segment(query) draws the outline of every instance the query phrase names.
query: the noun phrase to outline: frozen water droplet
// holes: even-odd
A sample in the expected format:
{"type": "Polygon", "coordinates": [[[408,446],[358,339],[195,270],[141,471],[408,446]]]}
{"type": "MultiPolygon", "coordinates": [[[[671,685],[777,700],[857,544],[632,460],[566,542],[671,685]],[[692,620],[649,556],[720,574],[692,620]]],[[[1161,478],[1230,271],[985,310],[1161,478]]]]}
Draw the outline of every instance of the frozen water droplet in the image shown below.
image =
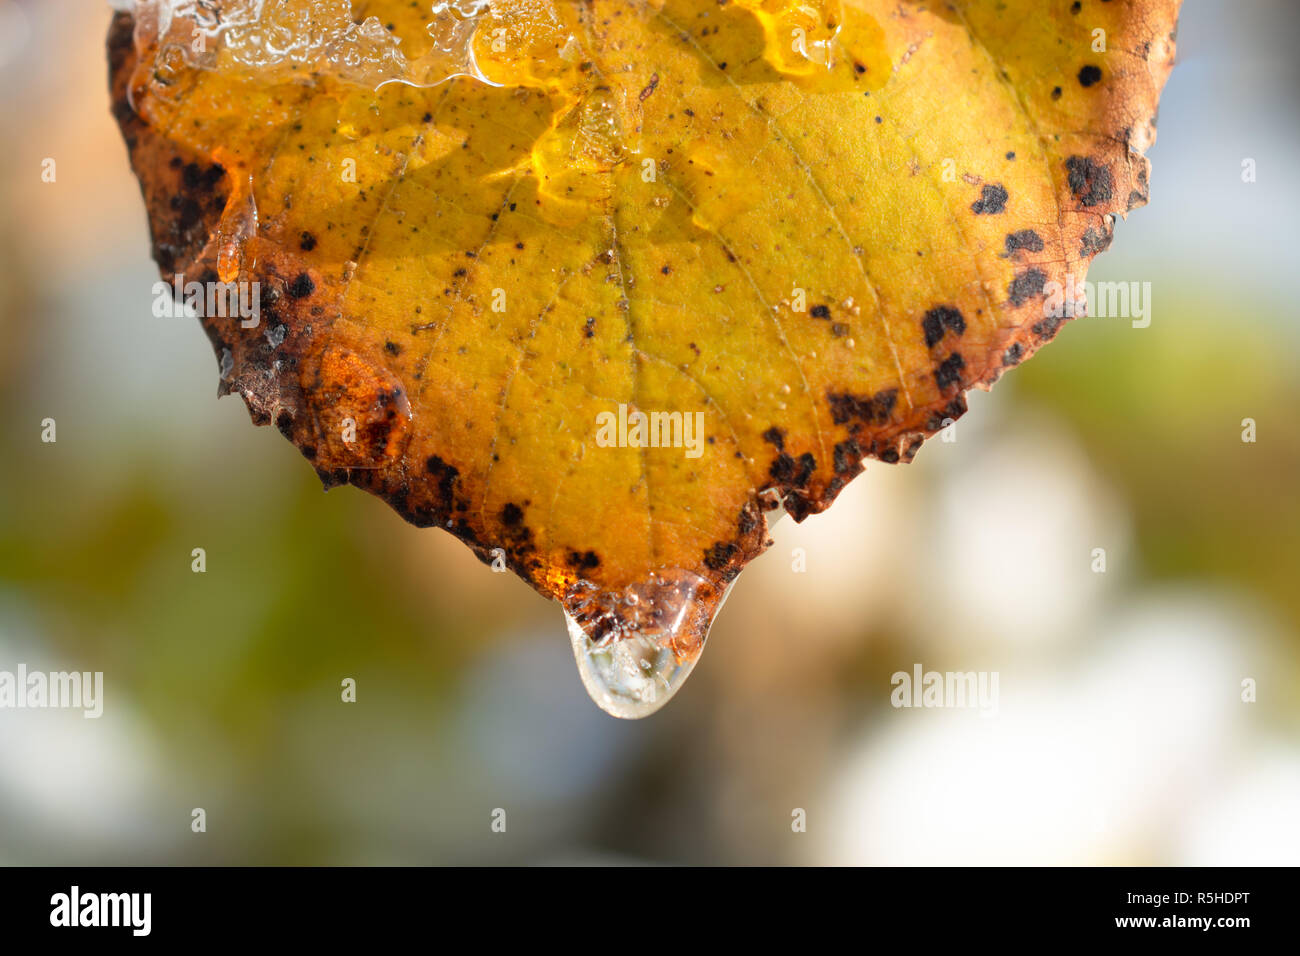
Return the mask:
{"type": "Polygon", "coordinates": [[[532,148],[531,163],[537,178],[541,214],[555,225],[567,225],[589,218],[593,209],[608,200],[613,185],[609,172],[626,159],[629,147],[624,138],[619,104],[612,91],[592,90],[555,119],[554,125],[538,138],[532,148]]]}
{"type": "Polygon", "coordinates": [[[808,75],[815,68],[829,70],[835,64],[835,48],[844,15],[842,0],[793,0],[787,3],[776,0],[739,0],[739,5],[751,11],[765,32],[767,39],[765,57],[778,71],[790,76],[808,75]]]}
{"type": "Polygon", "coordinates": [[[564,610],[579,675],[594,703],[613,716],[633,720],[652,714],[669,701],[685,682],[701,656],[708,631],[730,588],[721,590],[690,572],[652,575],[650,581],[619,594],[587,590],[571,602],[575,611],[564,610]]]}
{"type": "Polygon", "coordinates": [[[636,633],[611,641],[593,642],[567,610],[565,614],[580,675],[586,690],[599,707],[615,717],[633,719],[647,716],[662,707],[675,693],[689,675],[699,657],[698,651],[684,660],[656,636],[636,633]]]}
{"type": "MultiPolygon", "coordinates": [[[[218,279],[223,283],[233,283],[245,268],[251,269],[255,263],[245,261],[245,244],[252,237],[257,236],[259,226],[257,205],[254,197],[252,177],[234,172],[232,176],[232,190],[210,243],[215,243],[218,279]]],[[[217,159],[227,164],[227,169],[235,170],[234,162],[222,149],[217,150],[217,159]]]]}

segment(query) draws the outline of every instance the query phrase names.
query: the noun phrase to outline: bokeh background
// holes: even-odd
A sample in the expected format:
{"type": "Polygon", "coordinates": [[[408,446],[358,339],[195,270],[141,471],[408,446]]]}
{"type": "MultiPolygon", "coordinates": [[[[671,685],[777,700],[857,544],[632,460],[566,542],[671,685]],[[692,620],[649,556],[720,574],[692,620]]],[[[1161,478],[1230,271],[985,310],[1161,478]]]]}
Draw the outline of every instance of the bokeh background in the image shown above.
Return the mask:
{"type": "Polygon", "coordinates": [[[952,443],[930,441],[912,466],[871,465],[827,515],[776,526],[774,547],[740,577],[694,676],[665,711],[638,723],[610,719],[581,688],[560,612],[511,575],[492,574],[449,536],[407,526],[380,502],[348,487],[324,494],[310,466],[272,429],[252,428],[239,398],[216,399],[216,361],[196,321],[151,316],[152,265],[141,198],[108,108],[103,43],[110,12],[102,0],[0,0],[0,668],[103,670],[106,713],[0,710],[0,863],[1077,863],[1163,864],[1300,863],[1300,397],[1296,222],[1300,207],[1300,10],[1288,0],[1190,0],[1183,13],[1178,64],[1162,100],[1150,206],[1133,212],[1089,278],[1153,283],[1151,327],[1100,317],[1070,324],[1044,353],[974,400],[952,443]],[[932,670],[998,670],[999,712],[891,709],[890,674],[919,663],[932,670]],[[340,702],[342,678],[357,679],[358,703],[340,702]],[[190,832],[193,807],[207,810],[207,833],[190,832]],[[191,573],[194,547],[207,549],[207,573],[191,573]],[[45,417],[57,419],[57,443],[40,442],[45,417]],[[43,158],[57,160],[57,182],[41,182],[43,158]],[[795,807],[807,812],[807,833],[791,832],[795,807]],[[506,810],[507,832],[491,832],[493,809],[506,810]],[[1242,419],[1256,420],[1257,442],[1242,442],[1242,419]],[[1241,701],[1244,678],[1257,681],[1258,701],[1241,701]],[[804,548],[808,572],[792,571],[792,549],[804,548]],[[1093,548],[1107,549],[1106,573],[1093,571],[1093,548]],[[1257,182],[1241,181],[1245,158],[1256,161],[1257,182]]]}

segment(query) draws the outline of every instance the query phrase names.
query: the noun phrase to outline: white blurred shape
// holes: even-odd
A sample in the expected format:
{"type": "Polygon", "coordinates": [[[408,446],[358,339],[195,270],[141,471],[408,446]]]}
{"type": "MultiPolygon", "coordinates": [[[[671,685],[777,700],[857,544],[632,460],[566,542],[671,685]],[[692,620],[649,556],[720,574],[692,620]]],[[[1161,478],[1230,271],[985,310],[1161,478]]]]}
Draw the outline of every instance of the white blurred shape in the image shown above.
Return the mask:
{"type": "MultiPolygon", "coordinates": [[[[160,750],[111,673],[104,674],[102,716],[88,720],[81,709],[0,709],[0,817],[12,831],[4,842],[12,853],[15,842],[41,849],[40,863],[57,862],[50,850],[90,863],[100,846],[129,846],[140,852],[169,842],[162,834],[187,832],[184,819],[169,828],[158,827],[158,807],[165,796],[167,780],[160,750]]],[[[59,660],[40,641],[20,640],[10,606],[0,606],[0,669],[14,672],[24,662],[29,672],[85,670],[75,663],[59,660]]]]}
{"type": "Polygon", "coordinates": [[[1065,640],[1085,621],[1111,579],[1131,574],[1126,558],[1129,536],[1127,519],[1110,487],[1096,476],[1085,453],[1059,423],[1045,416],[1006,419],[997,432],[960,446],[951,468],[945,467],[936,502],[927,515],[933,525],[917,571],[908,578],[915,589],[909,602],[918,634],[960,635],[963,642],[1024,645],[1065,640]],[[1094,549],[1105,549],[1105,573],[1093,571],[1094,549]]]}
{"type": "Polygon", "coordinates": [[[751,602],[762,603],[761,614],[782,613],[769,605],[777,602],[794,623],[815,613],[816,628],[808,628],[807,641],[857,639],[894,592],[892,566],[906,545],[911,505],[907,477],[900,469],[868,461],[866,473],[853,480],[836,499],[832,511],[810,517],[801,524],[785,516],[769,529],[774,545],[741,575],[736,591],[749,590],[751,602]]]}
{"type": "Polygon", "coordinates": [[[846,759],[832,787],[827,821],[821,829],[813,862],[836,864],[1086,864],[1155,861],[1199,799],[1231,766],[1247,720],[1237,694],[1247,649],[1255,644],[1261,625],[1232,603],[1188,591],[1174,591],[1122,611],[1095,632],[1092,658],[1051,672],[1023,667],[1001,671],[1000,715],[989,719],[974,711],[881,710],[857,751],[846,759]]]}
{"type": "Polygon", "coordinates": [[[1247,750],[1239,766],[1231,768],[1220,777],[1221,787],[1190,820],[1182,839],[1178,864],[1192,866],[1300,866],[1300,751],[1277,744],[1268,744],[1247,750]]]}

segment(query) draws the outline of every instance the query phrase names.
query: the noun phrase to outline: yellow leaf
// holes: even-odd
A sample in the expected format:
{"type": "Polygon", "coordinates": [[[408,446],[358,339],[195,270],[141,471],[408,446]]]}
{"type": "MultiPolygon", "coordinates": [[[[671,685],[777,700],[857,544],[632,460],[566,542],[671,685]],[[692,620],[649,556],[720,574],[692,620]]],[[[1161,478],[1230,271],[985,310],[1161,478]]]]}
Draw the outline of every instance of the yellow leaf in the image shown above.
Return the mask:
{"type": "Polygon", "coordinates": [[[535,588],[565,605],[587,686],[611,713],[636,716],[660,705],[691,669],[731,580],[766,544],[768,512],[781,505],[799,521],[826,508],[867,459],[910,461],[924,438],[965,412],[964,390],[988,385],[1058,332],[1053,290],[1082,282],[1089,259],[1109,243],[1114,217],[1145,201],[1157,98],[1172,63],[1177,0],[964,0],[960,2],[717,0],[424,0],[276,0],[220,3],[208,20],[190,20],[155,0],[115,19],[109,41],[114,102],[150,214],[156,260],[168,279],[258,283],[259,317],[204,315],[222,365],[221,389],[242,394],[256,423],[275,422],[331,484],[349,482],[380,495],[412,523],[449,529],[488,562],[496,552],[535,588]]]}

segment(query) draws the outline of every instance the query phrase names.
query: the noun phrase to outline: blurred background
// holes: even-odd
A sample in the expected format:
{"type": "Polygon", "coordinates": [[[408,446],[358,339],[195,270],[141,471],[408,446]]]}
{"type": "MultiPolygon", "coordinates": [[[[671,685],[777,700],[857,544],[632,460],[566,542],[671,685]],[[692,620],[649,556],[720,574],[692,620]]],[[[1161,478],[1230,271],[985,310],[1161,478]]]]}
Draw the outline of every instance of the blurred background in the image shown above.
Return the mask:
{"type": "Polygon", "coordinates": [[[1300,207],[1300,8],[1287,0],[1193,0],[1183,9],[1177,65],[1162,100],[1150,206],[1134,211],[1088,278],[1152,283],[1151,327],[1105,317],[1070,323],[1051,347],[973,401],[952,442],[929,441],[911,466],[870,465],[827,515],[776,526],[774,547],[740,577],[693,678],[659,715],[629,724],[599,712],[581,688],[560,611],[511,575],[492,574],[450,536],[407,526],[379,501],[348,487],[325,494],[310,467],[274,429],[253,429],[238,397],[216,401],[216,360],[196,320],[153,317],[146,215],[107,101],[104,43],[110,12],[103,0],[0,0],[0,669],[104,671],[105,714],[95,721],[75,711],[0,711],[0,863],[871,863],[1300,864],[1300,398],[1296,220],[1300,207]],[[999,711],[892,709],[891,673],[926,670],[999,672],[999,711]],[[357,703],[340,702],[340,681],[357,680],[357,703]],[[40,441],[44,418],[57,420],[57,443],[40,441]],[[207,811],[207,833],[190,831],[195,807],[207,811]],[[206,574],[190,571],[196,547],[207,550],[206,574]],[[57,181],[41,181],[43,159],[56,159],[57,181]],[[1257,682],[1257,702],[1241,701],[1244,679],[1257,682]],[[792,832],[794,810],[806,811],[807,832],[792,832]],[[506,811],[506,833],[491,831],[495,809],[506,811]],[[1242,182],[1243,160],[1255,160],[1256,182],[1242,182]],[[1242,442],[1245,418],[1256,422],[1257,441],[1242,442]]]}

